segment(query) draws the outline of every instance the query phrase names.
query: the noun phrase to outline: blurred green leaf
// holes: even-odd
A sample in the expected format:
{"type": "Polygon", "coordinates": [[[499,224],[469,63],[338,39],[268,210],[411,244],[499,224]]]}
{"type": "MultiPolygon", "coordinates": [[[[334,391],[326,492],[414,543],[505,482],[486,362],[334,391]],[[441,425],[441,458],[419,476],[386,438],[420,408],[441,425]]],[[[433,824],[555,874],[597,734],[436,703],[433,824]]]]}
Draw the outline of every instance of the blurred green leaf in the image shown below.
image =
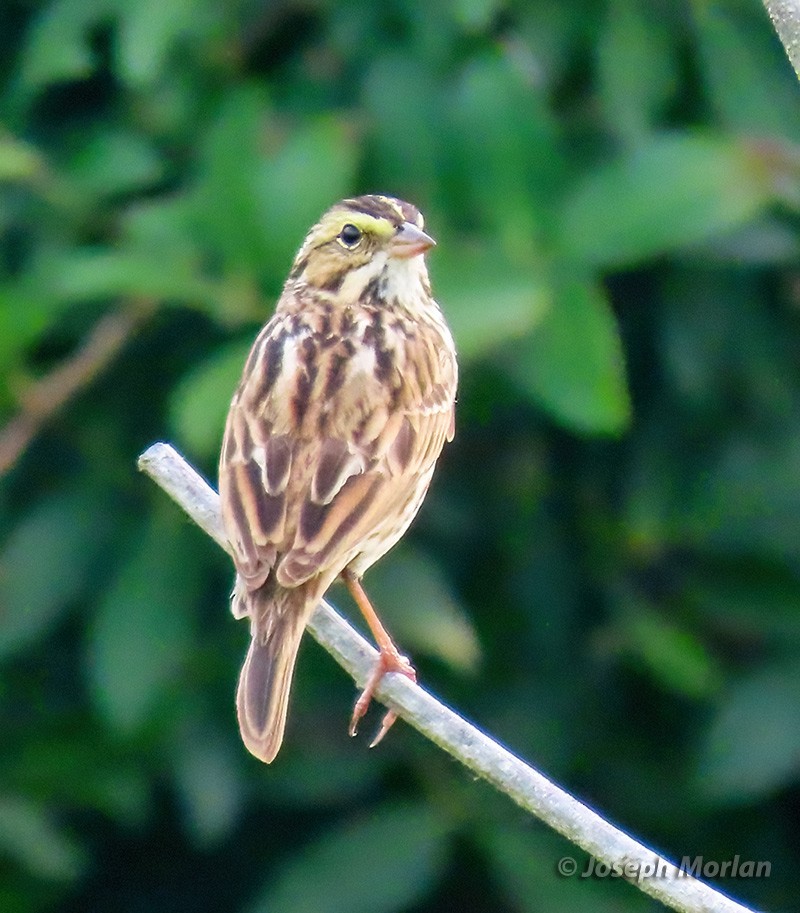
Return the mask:
{"type": "Polygon", "coordinates": [[[630,422],[630,402],[628,397],[622,348],[615,319],[600,288],[577,282],[560,285],[554,293],[553,303],[530,336],[515,346],[504,368],[523,391],[540,403],[553,417],[568,428],[584,433],[619,434],[630,422]]]}
{"type": "Polygon", "coordinates": [[[231,564],[135,472],[135,457],[150,441],[172,437],[210,466],[218,450],[224,416],[256,327],[267,318],[307,229],[336,198],[377,190],[419,204],[438,246],[429,259],[434,291],[452,327],[462,357],[456,439],[439,468],[423,518],[424,553],[402,547],[371,570],[366,583],[397,639],[421,659],[434,655],[461,708],[584,787],[619,820],[646,821],[649,834],[686,834],[707,858],[771,858],[772,877],[729,885],[748,907],[779,910],[793,892],[795,830],[780,811],[797,779],[794,669],[800,644],[800,374],[797,270],[799,194],[797,84],[762,7],[737,0],[704,0],[690,7],[625,0],[596,4],[404,1],[392,4],[119,0],[15,0],[0,7],[0,411],[7,421],[28,381],[63,363],[83,328],[118,298],[164,305],[102,377],[52,420],[0,484],[0,775],[13,810],[0,818],[0,909],[31,913],[60,909],[196,907],[239,911],[255,897],[263,907],[431,911],[443,905],[514,911],[643,907],[632,887],[555,876],[562,842],[537,830],[489,789],[468,781],[422,739],[390,738],[378,753],[346,738],[344,715],[353,687],[306,638],[291,700],[289,736],[275,766],[252,760],[238,740],[231,699],[247,627],[235,625],[226,610],[231,564]],[[91,851],[73,868],[62,840],[91,851]]]}
{"type": "Polygon", "coordinates": [[[85,864],[84,856],[72,838],[61,828],[56,825],[47,810],[23,798],[14,796],[0,796],[0,856],[12,857],[39,879],[72,881],[79,875],[85,864]]]}
{"type": "Polygon", "coordinates": [[[74,305],[73,301],[53,297],[43,291],[42,284],[38,280],[0,286],[0,377],[11,382],[13,368],[18,368],[27,348],[36,342],[39,337],[58,316],[74,305]]]}
{"type": "Polygon", "coordinates": [[[124,249],[149,252],[152,257],[168,255],[180,260],[186,259],[195,260],[199,259],[197,247],[189,233],[189,208],[185,198],[180,196],[139,199],[127,207],[121,217],[121,245],[124,249]]]}
{"type": "MultiPolygon", "coordinates": [[[[306,741],[293,749],[288,743],[285,748],[293,753],[287,764],[276,765],[270,772],[270,781],[265,786],[281,806],[294,806],[299,810],[343,807],[349,809],[379,790],[384,768],[375,765],[373,753],[360,750],[343,756],[338,745],[320,741],[318,731],[304,727],[302,719],[294,730],[306,741]]],[[[329,686],[323,683],[319,697],[321,704],[330,696],[329,686]]],[[[300,665],[302,671],[304,661],[301,655],[300,665]]],[[[337,734],[341,734],[345,731],[340,727],[337,734]]],[[[312,728],[315,720],[311,717],[312,728]]]]}
{"type": "Polygon", "coordinates": [[[185,43],[193,31],[192,27],[201,12],[202,5],[195,0],[171,0],[167,3],[160,0],[138,0],[121,5],[117,49],[120,75],[130,84],[144,86],[154,83],[163,72],[169,54],[172,49],[185,43]]]}
{"type": "Polygon", "coordinates": [[[696,23],[702,73],[714,108],[725,123],[740,134],[789,139],[796,143],[800,140],[800,113],[797,78],[763,9],[757,4],[748,4],[705,0],[690,7],[696,23]]]}
{"type": "Polygon", "coordinates": [[[107,505],[101,505],[96,496],[83,490],[58,492],[42,499],[25,514],[7,538],[0,553],[0,660],[30,646],[45,635],[83,590],[93,573],[98,554],[105,548],[110,525],[107,505]]]}
{"type": "Polygon", "coordinates": [[[720,237],[713,238],[704,244],[694,245],[691,254],[699,262],[709,261],[739,267],[746,265],[773,266],[787,266],[796,262],[800,257],[800,242],[791,227],[777,218],[767,216],[758,219],[720,237]]]}
{"type": "Polygon", "coordinates": [[[79,0],[55,0],[47,6],[41,7],[30,32],[25,52],[22,56],[20,72],[23,88],[29,92],[34,92],[52,83],[86,77],[95,69],[96,57],[91,48],[91,28],[99,21],[109,15],[113,5],[112,0],[100,0],[90,3],[79,0]]]}
{"type": "Polygon", "coordinates": [[[300,909],[312,909],[317,913],[392,913],[404,910],[430,892],[443,870],[448,824],[427,805],[377,805],[368,817],[357,818],[343,825],[328,830],[318,841],[284,864],[277,875],[249,908],[254,913],[293,913],[300,909]]]}
{"type": "Polygon", "coordinates": [[[800,554],[800,490],[797,481],[800,476],[800,437],[795,433],[774,440],[764,439],[756,442],[748,437],[731,436],[727,447],[686,486],[686,497],[677,524],[686,541],[703,545],[718,554],[733,556],[759,555],[776,560],[795,562],[800,554]]]}
{"type": "Polygon", "coordinates": [[[562,203],[558,240],[562,251],[568,258],[594,267],[617,268],[634,265],[647,258],[727,233],[753,218],[774,199],[766,165],[749,149],[728,139],[690,135],[664,135],[651,138],[632,151],[598,168],[571,192],[562,203]]]}
{"type": "Polygon", "coordinates": [[[788,414],[792,410],[790,386],[784,380],[793,372],[791,337],[779,338],[775,312],[764,307],[760,299],[761,283],[759,275],[738,270],[727,272],[696,266],[672,271],[665,290],[669,303],[659,309],[661,361],[670,376],[670,384],[686,403],[708,414],[721,407],[737,389],[746,389],[755,409],[765,419],[773,415],[780,426],[786,427],[788,414]]]}
{"type": "Polygon", "coordinates": [[[368,577],[369,591],[398,641],[409,647],[438,657],[457,670],[475,672],[480,658],[480,647],[475,630],[463,607],[456,599],[442,572],[432,560],[423,554],[401,545],[393,550],[390,558],[377,564],[368,577]]]}
{"type": "Polygon", "coordinates": [[[502,5],[500,0],[458,0],[453,4],[454,14],[465,29],[480,31],[488,27],[502,5]]]}
{"type": "Polygon", "coordinates": [[[543,220],[549,218],[547,204],[553,199],[563,180],[563,160],[557,143],[555,127],[537,83],[511,52],[496,51],[471,62],[460,76],[445,113],[453,125],[453,134],[441,133],[441,140],[447,143],[445,151],[450,157],[446,181],[461,180],[454,188],[453,205],[469,213],[476,208],[491,232],[513,254],[525,254],[540,233],[543,220]]]}
{"type": "Polygon", "coordinates": [[[462,360],[488,355],[505,341],[525,337],[543,318],[551,303],[551,291],[534,271],[515,266],[495,248],[476,250],[451,244],[446,239],[441,250],[435,253],[431,268],[434,293],[445,313],[462,360]]]}
{"type": "Polygon", "coordinates": [[[216,732],[212,732],[200,722],[182,731],[174,747],[174,776],[188,829],[197,845],[210,846],[230,834],[240,815],[245,799],[245,786],[241,761],[244,756],[228,741],[223,741],[216,732]]]}
{"type": "Polygon", "coordinates": [[[151,185],[161,178],[163,173],[162,163],[154,148],[139,134],[119,129],[105,129],[86,136],[80,147],[70,156],[69,175],[79,191],[93,196],[129,193],[151,185]]]}
{"type": "Polygon", "coordinates": [[[795,663],[784,668],[764,668],[732,684],[721,703],[703,746],[698,772],[702,791],[710,797],[728,802],[750,802],[796,780],[800,771],[800,676],[795,663]]]}
{"type": "Polygon", "coordinates": [[[567,841],[549,833],[491,825],[481,833],[480,842],[488,858],[489,864],[504,893],[521,913],[540,913],[543,909],[553,913],[572,913],[576,910],[589,909],[596,913],[621,913],[625,911],[644,911],[650,909],[649,902],[632,890],[622,892],[613,890],[613,880],[579,876],[588,867],[589,857],[567,841]],[[557,866],[560,860],[566,857],[576,861],[576,877],[566,877],[560,874],[557,866]]]}
{"type": "Polygon", "coordinates": [[[89,684],[95,704],[111,727],[126,735],[142,726],[177,682],[191,652],[192,636],[192,608],[199,592],[200,581],[189,529],[173,514],[155,517],[148,525],[114,583],[106,590],[92,625],[88,655],[89,684]]]}
{"type": "Polygon", "coordinates": [[[369,118],[369,130],[366,141],[383,163],[380,178],[385,184],[374,189],[388,191],[402,196],[401,189],[408,186],[409,176],[413,175],[413,186],[428,194],[436,187],[437,141],[437,130],[441,125],[437,85],[430,68],[395,51],[376,55],[365,75],[362,92],[364,109],[369,118]]]}
{"type": "Polygon", "coordinates": [[[717,691],[722,684],[722,673],[719,665],[691,631],[661,616],[645,605],[632,599],[626,599],[622,619],[618,624],[620,637],[625,654],[643,667],[660,686],[683,696],[694,699],[705,698],[717,691]]]}
{"type": "Polygon", "coordinates": [[[286,276],[294,253],[300,246],[310,226],[316,222],[321,213],[349,191],[355,168],[355,144],[346,126],[332,117],[318,118],[286,130],[272,119],[265,94],[257,88],[246,88],[226,101],[208,137],[203,166],[194,197],[195,219],[206,240],[223,253],[229,270],[247,270],[269,277],[277,288],[286,276]]]}
{"type": "Polygon", "coordinates": [[[150,253],[131,250],[95,249],[78,249],[43,257],[34,278],[41,294],[55,300],[78,301],[101,300],[123,296],[146,297],[179,301],[191,301],[213,299],[217,293],[215,287],[194,272],[192,266],[183,260],[172,263],[157,260],[150,253]]]}
{"type": "Polygon", "coordinates": [[[606,17],[597,46],[599,92],[609,124],[631,143],[643,138],[657,120],[677,84],[676,62],[673,58],[674,45],[663,18],[642,0],[613,0],[608,4],[606,17]]]}
{"type": "MultiPolygon", "coordinates": [[[[157,270],[162,279],[153,278],[153,292],[162,292],[164,297],[209,313],[215,321],[236,326],[245,321],[252,321],[263,307],[263,297],[258,294],[255,277],[241,274],[220,280],[206,268],[206,255],[192,229],[193,219],[191,202],[184,196],[144,198],[127,207],[120,225],[119,253],[130,262],[130,279],[126,278],[127,267],[119,265],[121,283],[129,281],[133,287],[144,284],[140,275],[137,279],[138,264],[146,264],[145,275],[157,270]]],[[[113,280],[113,263],[109,271],[113,280]]]]}
{"type": "Polygon", "coordinates": [[[21,751],[15,753],[11,764],[5,768],[5,777],[18,791],[58,809],[90,808],[126,827],[143,827],[150,815],[152,800],[147,773],[132,759],[124,758],[109,749],[108,741],[97,734],[93,740],[85,739],[85,728],[72,726],[73,731],[67,734],[37,729],[21,751]],[[92,771],[92,777],[85,776],[88,770],[92,771]]]}
{"type": "Polygon", "coordinates": [[[225,421],[233,394],[238,385],[253,340],[249,339],[232,343],[222,348],[183,378],[173,391],[170,408],[171,426],[178,440],[192,453],[206,457],[218,452],[221,444],[225,421]]]}
{"type": "Polygon", "coordinates": [[[0,131],[0,181],[22,181],[29,180],[40,172],[43,164],[40,155],[34,147],[0,131]]]}
{"type": "Polygon", "coordinates": [[[270,253],[264,237],[265,225],[261,207],[256,195],[256,176],[264,165],[271,111],[264,88],[244,84],[223,99],[213,123],[203,136],[196,184],[192,197],[192,217],[198,237],[221,257],[228,271],[257,271],[270,253]]]}
{"type": "Polygon", "coordinates": [[[309,228],[317,221],[322,213],[350,191],[355,176],[357,145],[353,132],[346,123],[332,117],[319,117],[295,127],[256,172],[253,190],[258,208],[264,249],[262,270],[272,270],[282,281],[309,228]],[[286,188],[293,188],[287,195],[286,188]]]}
{"type": "Polygon", "coordinates": [[[800,577],[792,568],[768,562],[737,560],[728,560],[720,563],[708,562],[688,572],[685,595],[687,601],[704,620],[712,620],[716,628],[748,643],[769,639],[783,647],[800,644],[800,577]]]}

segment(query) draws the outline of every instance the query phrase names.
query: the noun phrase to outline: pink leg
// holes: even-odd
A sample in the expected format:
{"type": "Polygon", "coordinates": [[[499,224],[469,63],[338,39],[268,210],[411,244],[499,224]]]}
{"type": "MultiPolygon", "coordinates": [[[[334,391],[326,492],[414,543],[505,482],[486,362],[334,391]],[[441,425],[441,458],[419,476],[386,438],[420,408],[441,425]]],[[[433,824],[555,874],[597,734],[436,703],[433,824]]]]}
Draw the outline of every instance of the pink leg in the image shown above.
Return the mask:
{"type": "MultiPolygon", "coordinates": [[[[384,675],[389,672],[398,672],[416,683],[416,672],[406,657],[401,655],[380,621],[359,580],[352,572],[345,570],[342,574],[343,579],[372,632],[379,649],[379,658],[365,687],[354,707],[349,729],[350,736],[356,735],[358,723],[367,711],[375,691],[384,675]]],[[[370,747],[374,747],[380,742],[398,717],[394,711],[389,710],[384,717],[380,728],[370,747]]]]}

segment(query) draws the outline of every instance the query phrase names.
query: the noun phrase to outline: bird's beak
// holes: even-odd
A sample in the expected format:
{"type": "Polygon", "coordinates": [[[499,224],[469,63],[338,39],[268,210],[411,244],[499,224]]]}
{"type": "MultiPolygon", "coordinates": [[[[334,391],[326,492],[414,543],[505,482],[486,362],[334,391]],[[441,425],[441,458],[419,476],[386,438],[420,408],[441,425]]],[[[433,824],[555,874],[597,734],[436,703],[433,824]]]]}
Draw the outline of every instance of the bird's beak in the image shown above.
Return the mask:
{"type": "Polygon", "coordinates": [[[410,222],[404,222],[398,229],[391,241],[389,247],[390,256],[404,259],[413,257],[423,253],[435,245],[434,239],[410,222]]]}

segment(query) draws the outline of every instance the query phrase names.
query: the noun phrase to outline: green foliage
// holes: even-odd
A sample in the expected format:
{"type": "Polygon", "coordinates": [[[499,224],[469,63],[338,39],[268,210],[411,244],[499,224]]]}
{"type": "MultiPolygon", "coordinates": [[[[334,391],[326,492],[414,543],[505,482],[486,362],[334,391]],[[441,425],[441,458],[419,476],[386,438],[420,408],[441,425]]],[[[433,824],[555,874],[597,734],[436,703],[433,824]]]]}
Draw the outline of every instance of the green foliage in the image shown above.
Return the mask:
{"type": "Polygon", "coordinates": [[[2,608],[0,619],[0,656],[12,655],[41,639],[59,620],[62,615],[87,587],[92,570],[99,558],[99,547],[108,519],[103,506],[85,490],[55,494],[42,500],[23,515],[6,540],[0,558],[0,604],[2,608]],[[47,571],[43,569],[43,557],[46,561],[47,571]]]}
{"type": "Polygon", "coordinates": [[[186,374],[175,388],[172,397],[170,430],[176,442],[195,454],[210,457],[218,453],[232,394],[239,382],[252,341],[248,339],[223,346],[186,374]]]}
{"type": "Polygon", "coordinates": [[[752,219],[761,210],[775,201],[760,160],[737,142],[689,135],[661,135],[641,141],[634,151],[624,153],[591,173],[563,203],[559,236],[564,255],[592,266],[622,267],[639,264],[643,259],[724,234],[752,219]]]}
{"type": "Polygon", "coordinates": [[[648,909],[647,903],[632,891],[620,898],[620,892],[609,891],[610,885],[588,879],[583,881],[576,877],[557,881],[552,878],[553,861],[568,857],[576,860],[579,874],[587,868],[588,859],[584,853],[565,841],[547,834],[502,827],[486,827],[483,838],[497,878],[501,881],[508,896],[522,913],[535,913],[543,909],[557,913],[569,913],[577,909],[589,909],[596,913],[620,913],[648,909]]]}
{"type": "Polygon", "coordinates": [[[626,428],[630,419],[630,412],[621,347],[616,324],[602,290],[574,281],[564,284],[556,290],[551,304],[536,330],[518,347],[517,358],[510,357],[506,365],[522,388],[558,420],[578,431],[613,434],[626,428]]]}
{"type": "Polygon", "coordinates": [[[366,819],[350,821],[340,827],[328,831],[325,836],[298,856],[249,908],[254,913],[287,913],[308,907],[323,913],[347,910],[356,913],[390,913],[407,909],[410,904],[424,897],[443,868],[447,823],[430,808],[422,805],[376,805],[366,819]]]}
{"type": "Polygon", "coordinates": [[[800,369],[797,309],[800,101],[796,81],[760,4],[734,0],[666,4],[613,0],[592,4],[490,0],[227,4],[205,0],[14,0],[0,5],[0,430],[0,456],[20,450],[0,487],[0,910],[252,910],[636,910],[646,903],[621,881],[558,878],[556,860],[575,853],[399,724],[376,752],[345,735],[354,686],[312,643],[302,646],[284,750],[268,769],[248,757],[237,738],[232,695],[248,632],[228,615],[229,560],[134,470],[136,455],[155,439],[171,439],[213,479],[224,416],[252,338],[269,315],[303,234],[324,208],[347,193],[390,192],[418,203],[439,246],[429,256],[434,288],[459,343],[462,374],[455,442],[447,449],[423,512],[406,539],[365,581],[393,631],[435,693],[667,855],[771,860],[771,878],[722,884],[749,903],[784,909],[796,871],[800,684],[800,369]],[[96,321],[118,308],[148,315],[113,362],[95,366],[53,417],[36,380],[78,365],[96,321]],[[11,434],[20,410],[35,428],[29,443],[11,434]]]}
{"type": "Polygon", "coordinates": [[[738,802],[768,794],[798,774],[798,758],[800,754],[800,677],[795,666],[762,667],[759,671],[736,682],[725,696],[704,744],[700,771],[706,791],[723,800],[738,802]]]}
{"type": "Polygon", "coordinates": [[[162,694],[176,683],[191,651],[192,635],[190,616],[198,597],[198,578],[192,566],[194,555],[187,541],[187,531],[173,522],[153,522],[143,531],[137,531],[136,540],[117,578],[104,593],[91,629],[87,662],[94,701],[110,727],[126,733],[136,729],[148,719],[162,694]]]}

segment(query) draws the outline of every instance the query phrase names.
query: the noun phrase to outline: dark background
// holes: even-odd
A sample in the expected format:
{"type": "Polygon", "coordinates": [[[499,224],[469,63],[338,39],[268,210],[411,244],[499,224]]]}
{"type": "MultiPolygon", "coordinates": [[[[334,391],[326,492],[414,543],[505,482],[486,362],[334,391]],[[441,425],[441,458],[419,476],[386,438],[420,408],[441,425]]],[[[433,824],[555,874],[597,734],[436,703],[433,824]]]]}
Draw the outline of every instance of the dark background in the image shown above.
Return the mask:
{"type": "Polygon", "coordinates": [[[316,911],[632,911],[657,908],[623,882],[558,878],[557,859],[577,852],[400,723],[376,752],[366,748],[376,709],[355,741],[345,735],[355,687],[310,638],[303,645],[284,748],[271,768],[252,760],[238,741],[232,693],[249,634],[228,612],[229,560],[135,469],[136,455],[157,438],[172,441],[213,480],[224,414],[250,341],[270,313],[296,248],[321,211],[343,195],[385,191],[418,203],[439,245],[429,258],[433,282],[462,353],[457,440],[446,450],[422,513],[403,543],[366,577],[367,587],[427,687],[610,818],[673,858],[770,860],[770,878],[722,881],[724,891],[771,910],[798,911],[800,726],[800,115],[797,84],[762,7],[749,2],[504,2],[500,0],[226,3],[215,0],[9,0],[0,6],[0,440],[6,471],[0,483],[0,906],[2,911],[316,911]],[[77,396],[59,405],[76,371],[77,396]],[[102,334],[117,327],[121,348],[102,334]]]}

